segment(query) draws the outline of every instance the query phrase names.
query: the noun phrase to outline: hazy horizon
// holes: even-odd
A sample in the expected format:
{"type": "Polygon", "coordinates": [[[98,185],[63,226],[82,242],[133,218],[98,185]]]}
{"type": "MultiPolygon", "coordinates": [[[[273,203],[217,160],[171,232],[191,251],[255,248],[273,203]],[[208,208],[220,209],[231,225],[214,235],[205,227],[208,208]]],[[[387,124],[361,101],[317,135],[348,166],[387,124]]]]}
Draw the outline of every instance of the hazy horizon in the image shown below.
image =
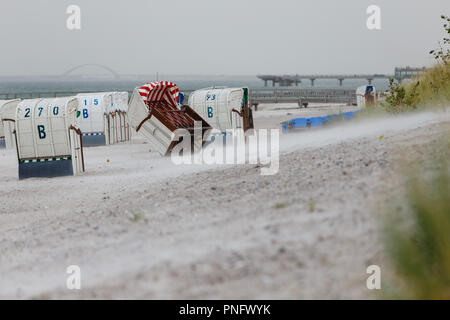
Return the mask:
{"type": "MultiPolygon", "coordinates": [[[[164,75],[209,76],[253,76],[259,74],[340,74],[375,73],[392,74],[396,66],[420,67],[432,65],[433,59],[428,53],[444,35],[440,15],[450,13],[450,0],[419,1],[357,0],[338,1],[326,0],[313,1],[281,0],[239,1],[175,0],[165,2],[134,0],[123,2],[77,0],[73,1],[36,0],[31,2],[23,0],[2,0],[0,4],[0,37],[5,45],[0,56],[0,77],[58,76],[79,65],[90,64],[103,65],[121,75],[153,75],[157,72],[164,75]],[[366,8],[373,3],[381,8],[382,30],[371,31],[366,28],[366,8]],[[73,4],[81,7],[81,30],[70,31],[66,28],[67,7],[73,4]]],[[[75,71],[80,74],[105,74],[103,68],[88,67],[75,71]]]]}

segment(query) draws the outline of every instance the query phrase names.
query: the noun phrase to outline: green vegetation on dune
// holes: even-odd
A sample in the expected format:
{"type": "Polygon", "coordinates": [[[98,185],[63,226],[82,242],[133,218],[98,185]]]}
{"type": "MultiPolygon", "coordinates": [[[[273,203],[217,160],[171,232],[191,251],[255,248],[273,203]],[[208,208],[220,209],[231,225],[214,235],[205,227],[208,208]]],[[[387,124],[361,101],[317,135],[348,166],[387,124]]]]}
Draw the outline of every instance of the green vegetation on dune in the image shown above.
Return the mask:
{"type": "MultiPolygon", "coordinates": [[[[387,210],[387,217],[384,223],[384,240],[392,270],[392,278],[384,284],[390,289],[384,290],[383,298],[410,299],[450,299],[450,138],[446,137],[441,141],[436,142],[432,152],[424,154],[425,163],[418,159],[405,159],[406,163],[413,161],[413,165],[402,166],[406,171],[406,180],[400,194],[404,191],[402,201],[393,201],[397,207],[387,210]]],[[[446,35],[439,44],[439,48],[430,52],[437,61],[436,65],[409,83],[400,85],[391,81],[389,93],[384,101],[375,108],[395,112],[400,112],[424,108],[450,107],[450,17],[441,16],[446,35]]]]}
{"type": "Polygon", "coordinates": [[[410,101],[406,101],[413,106],[417,106],[431,104],[429,105],[444,103],[450,101],[450,64],[439,64],[434,67],[420,76],[418,80],[407,85],[406,88],[410,101]]]}
{"type": "Polygon", "coordinates": [[[389,93],[382,105],[387,111],[396,112],[407,111],[413,109],[426,108],[433,107],[448,106],[450,99],[450,64],[439,63],[411,82],[404,85],[395,84],[391,78],[390,83],[390,88],[389,93]]]}
{"type": "Polygon", "coordinates": [[[389,256],[394,268],[395,283],[388,284],[395,289],[388,294],[388,298],[417,299],[450,299],[450,176],[449,172],[450,164],[448,158],[444,158],[434,163],[438,168],[431,177],[426,175],[422,170],[416,170],[417,174],[412,174],[406,186],[407,194],[407,213],[402,215],[397,212],[391,212],[386,222],[385,241],[389,256]]]}
{"type": "Polygon", "coordinates": [[[407,111],[413,109],[435,107],[448,106],[450,99],[450,18],[446,16],[441,16],[445,33],[445,35],[439,43],[439,48],[431,51],[430,52],[436,60],[437,64],[432,68],[428,69],[425,73],[406,84],[402,84],[394,83],[393,79],[390,80],[390,88],[385,100],[380,106],[391,112],[396,112],[407,111]]]}

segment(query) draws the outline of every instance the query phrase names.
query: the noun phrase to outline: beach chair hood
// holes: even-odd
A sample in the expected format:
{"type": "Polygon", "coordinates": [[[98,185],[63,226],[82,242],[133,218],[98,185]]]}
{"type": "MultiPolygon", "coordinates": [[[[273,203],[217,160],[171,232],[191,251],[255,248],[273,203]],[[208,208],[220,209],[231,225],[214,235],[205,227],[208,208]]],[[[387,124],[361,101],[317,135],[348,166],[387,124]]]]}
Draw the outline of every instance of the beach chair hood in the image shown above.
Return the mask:
{"type": "Polygon", "coordinates": [[[164,100],[174,107],[178,108],[179,90],[175,83],[167,81],[160,81],[148,83],[138,88],[137,89],[145,105],[150,101],[160,101],[164,100]]]}

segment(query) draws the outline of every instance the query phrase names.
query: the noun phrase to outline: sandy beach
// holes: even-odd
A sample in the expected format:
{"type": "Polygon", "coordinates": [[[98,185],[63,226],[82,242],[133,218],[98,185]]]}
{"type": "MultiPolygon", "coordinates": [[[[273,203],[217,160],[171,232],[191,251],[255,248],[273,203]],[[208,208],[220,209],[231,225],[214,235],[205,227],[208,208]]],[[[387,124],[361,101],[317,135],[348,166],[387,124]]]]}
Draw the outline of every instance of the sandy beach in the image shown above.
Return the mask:
{"type": "MultiPolygon", "coordinates": [[[[280,171],[275,176],[260,176],[260,167],[253,165],[215,166],[185,165],[179,166],[151,151],[143,138],[136,136],[128,143],[85,149],[86,173],[73,177],[17,180],[17,159],[14,151],[0,149],[0,298],[106,298],[193,299],[336,299],[376,298],[376,293],[366,288],[366,267],[375,264],[388,268],[380,238],[379,217],[382,207],[402,182],[398,173],[403,161],[416,162],[437,151],[440,138],[450,135],[450,113],[420,113],[395,117],[351,121],[334,126],[290,133],[280,136],[280,171]],[[66,285],[66,267],[77,264],[81,268],[82,290],[67,290],[66,285]]],[[[283,105],[261,105],[254,114],[257,128],[279,128],[279,122],[296,117],[321,115],[356,109],[340,105],[312,105],[306,109],[283,105]]]]}

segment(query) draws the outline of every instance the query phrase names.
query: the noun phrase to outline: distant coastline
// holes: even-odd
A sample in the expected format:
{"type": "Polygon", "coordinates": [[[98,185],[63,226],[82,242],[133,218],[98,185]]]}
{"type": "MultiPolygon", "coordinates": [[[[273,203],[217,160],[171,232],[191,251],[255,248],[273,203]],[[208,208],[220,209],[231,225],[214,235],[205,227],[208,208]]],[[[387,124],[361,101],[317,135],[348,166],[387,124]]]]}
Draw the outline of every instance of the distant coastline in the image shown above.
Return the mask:
{"type": "MultiPolygon", "coordinates": [[[[51,92],[90,91],[131,91],[136,87],[144,83],[156,80],[156,75],[121,76],[118,80],[108,75],[81,75],[59,76],[47,76],[30,76],[26,77],[22,76],[0,77],[0,94],[51,92]]],[[[230,75],[167,75],[159,74],[158,80],[168,80],[176,82],[180,89],[189,91],[212,86],[247,86],[251,89],[264,88],[264,82],[259,79],[254,75],[245,76],[241,75],[234,76],[230,75]]],[[[367,82],[363,80],[346,80],[341,88],[334,80],[317,80],[313,88],[318,88],[355,89],[367,82]]],[[[387,80],[378,79],[373,81],[373,83],[379,92],[387,89],[389,84],[387,80]]],[[[308,82],[299,84],[299,88],[312,88],[308,82]]]]}

